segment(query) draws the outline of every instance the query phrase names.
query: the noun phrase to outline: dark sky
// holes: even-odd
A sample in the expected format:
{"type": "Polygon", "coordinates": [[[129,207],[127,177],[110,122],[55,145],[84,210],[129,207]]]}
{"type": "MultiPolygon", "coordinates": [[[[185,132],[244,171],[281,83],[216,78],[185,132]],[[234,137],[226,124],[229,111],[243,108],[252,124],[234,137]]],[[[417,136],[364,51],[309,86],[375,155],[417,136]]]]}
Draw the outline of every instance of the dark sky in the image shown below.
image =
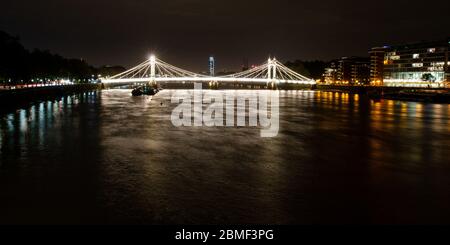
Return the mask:
{"type": "Polygon", "coordinates": [[[152,51],[161,59],[180,67],[198,71],[207,69],[208,56],[212,54],[216,57],[217,69],[235,69],[240,66],[244,57],[248,58],[250,63],[261,63],[270,55],[275,55],[279,60],[309,59],[331,59],[343,56],[366,55],[369,47],[421,40],[441,39],[450,36],[449,0],[420,1],[417,5],[413,1],[395,0],[362,1],[352,0],[320,0],[298,1],[276,0],[230,0],[224,1],[208,0],[49,0],[2,0],[0,15],[0,29],[19,36],[26,47],[30,49],[34,48],[47,49],[67,57],[82,58],[95,65],[117,65],[132,66],[147,58],[152,51]]]}

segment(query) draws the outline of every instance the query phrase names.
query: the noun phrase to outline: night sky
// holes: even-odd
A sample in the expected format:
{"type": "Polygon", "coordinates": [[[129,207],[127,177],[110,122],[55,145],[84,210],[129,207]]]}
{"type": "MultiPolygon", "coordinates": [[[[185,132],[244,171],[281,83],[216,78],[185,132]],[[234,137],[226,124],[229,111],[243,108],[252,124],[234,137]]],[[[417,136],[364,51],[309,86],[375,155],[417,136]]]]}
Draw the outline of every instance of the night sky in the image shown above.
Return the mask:
{"type": "Polygon", "coordinates": [[[161,59],[180,67],[198,71],[207,71],[208,56],[212,53],[216,58],[216,70],[229,69],[238,69],[246,56],[251,63],[260,64],[271,54],[284,61],[298,59],[333,59],[343,56],[366,55],[369,47],[406,42],[438,39],[450,36],[449,0],[420,1],[417,5],[411,1],[386,0],[372,1],[343,0],[309,1],[261,0],[230,0],[224,1],[208,0],[108,0],[15,0],[1,3],[0,29],[19,36],[26,48],[47,49],[67,57],[85,59],[93,65],[121,65],[129,67],[138,63],[145,59],[153,52],[161,59]]]}

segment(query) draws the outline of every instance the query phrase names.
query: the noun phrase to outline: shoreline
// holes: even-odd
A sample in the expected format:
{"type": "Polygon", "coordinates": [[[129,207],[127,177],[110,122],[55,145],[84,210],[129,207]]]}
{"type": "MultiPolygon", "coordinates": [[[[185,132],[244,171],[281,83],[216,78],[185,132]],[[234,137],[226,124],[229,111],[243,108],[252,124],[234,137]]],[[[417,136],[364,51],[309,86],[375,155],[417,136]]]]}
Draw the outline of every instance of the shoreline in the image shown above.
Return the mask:
{"type": "Polygon", "coordinates": [[[0,112],[6,112],[15,109],[27,106],[36,102],[56,100],[68,95],[101,90],[105,88],[103,84],[74,84],[72,85],[62,85],[39,87],[34,87],[18,89],[6,90],[0,90],[0,112]]]}
{"type": "Polygon", "coordinates": [[[355,94],[366,95],[370,98],[376,100],[384,99],[406,101],[416,102],[433,103],[450,103],[450,88],[422,88],[400,87],[371,86],[352,86],[330,85],[317,85],[315,89],[319,91],[332,92],[352,93],[355,94]]]}
{"type": "MultiPolygon", "coordinates": [[[[308,86],[302,85],[290,84],[280,86],[276,89],[283,90],[303,90],[307,89],[316,91],[345,93],[366,95],[371,99],[377,100],[384,99],[405,101],[431,103],[441,103],[450,104],[450,89],[446,88],[422,88],[400,87],[364,86],[321,85],[308,86]]],[[[37,87],[9,90],[0,90],[0,112],[22,107],[39,101],[54,100],[69,95],[86,92],[96,91],[110,88],[112,87],[102,83],[96,84],[78,84],[58,86],[37,87]]],[[[260,85],[249,85],[243,86],[227,86],[209,87],[209,89],[267,89],[260,85]]],[[[188,89],[188,84],[181,86],[168,86],[167,89],[188,89]]]]}

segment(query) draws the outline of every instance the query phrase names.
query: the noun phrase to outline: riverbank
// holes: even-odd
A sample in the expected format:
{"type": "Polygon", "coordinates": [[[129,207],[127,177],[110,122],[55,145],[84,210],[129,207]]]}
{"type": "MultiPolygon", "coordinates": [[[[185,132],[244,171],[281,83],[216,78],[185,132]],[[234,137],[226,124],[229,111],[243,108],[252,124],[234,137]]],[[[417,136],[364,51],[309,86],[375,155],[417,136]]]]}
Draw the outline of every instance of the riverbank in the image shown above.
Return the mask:
{"type": "Polygon", "coordinates": [[[0,90],[0,110],[2,111],[7,110],[11,108],[16,108],[17,106],[26,105],[35,101],[50,100],[56,99],[61,97],[67,95],[91,91],[99,90],[104,88],[103,84],[72,84],[70,85],[49,86],[41,87],[34,87],[17,89],[5,90],[0,90]]]}
{"type": "MultiPolygon", "coordinates": [[[[351,86],[329,85],[318,85],[284,84],[278,86],[277,89],[284,90],[288,90],[311,89],[321,91],[351,93],[366,95],[375,100],[384,99],[412,101],[439,103],[450,103],[450,89],[446,88],[416,88],[394,87],[368,86],[351,86]]],[[[35,87],[6,90],[0,90],[0,111],[4,111],[13,108],[24,106],[37,101],[58,99],[63,96],[73,94],[111,88],[111,86],[99,83],[100,84],[84,84],[62,85],[39,87],[35,87]]],[[[222,89],[267,89],[267,86],[259,84],[245,85],[247,86],[233,84],[221,85],[216,87],[209,84],[205,83],[203,88],[222,89]]],[[[166,84],[162,87],[170,88],[175,87],[179,89],[191,89],[193,84],[183,84],[175,86],[170,84],[166,84]]]]}
{"type": "Polygon", "coordinates": [[[400,87],[367,86],[352,86],[330,85],[316,85],[315,89],[320,91],[337,92],[360,94],[367,95],[373,99],[389,99],[393,100],[416,101],[421,102],[444,103],[450,103],[450,88],[422,88],[400,87]]]}

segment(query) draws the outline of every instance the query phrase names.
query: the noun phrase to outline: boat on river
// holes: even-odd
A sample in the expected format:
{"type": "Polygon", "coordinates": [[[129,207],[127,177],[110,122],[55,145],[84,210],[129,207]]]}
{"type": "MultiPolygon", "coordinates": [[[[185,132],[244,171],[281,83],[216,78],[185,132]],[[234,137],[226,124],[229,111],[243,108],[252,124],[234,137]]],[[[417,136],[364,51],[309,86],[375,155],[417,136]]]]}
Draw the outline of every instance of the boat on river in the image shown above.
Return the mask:
{"type": "Polygon", "coordinates": [[[156,88],[152,86],[148,85],[144,85],[136,88],[132,90],[132,95],[135,96],[150,95],[154,95],[160,91],[161,90],[160,88],[156,88]]]}

